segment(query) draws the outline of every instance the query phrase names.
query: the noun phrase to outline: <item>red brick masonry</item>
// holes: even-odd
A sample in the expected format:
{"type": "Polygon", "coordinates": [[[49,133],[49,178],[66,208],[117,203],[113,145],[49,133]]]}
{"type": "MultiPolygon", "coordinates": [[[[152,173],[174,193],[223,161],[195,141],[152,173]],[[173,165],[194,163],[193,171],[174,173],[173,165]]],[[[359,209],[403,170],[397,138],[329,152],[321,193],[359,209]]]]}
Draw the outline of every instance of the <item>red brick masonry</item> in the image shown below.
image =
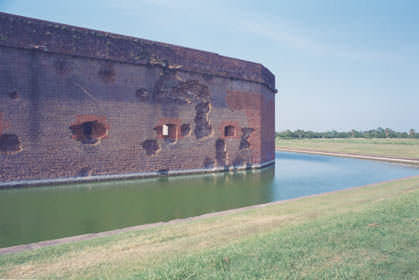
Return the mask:
{"type": "Polygon", "coordinates": [[[141,39],[1,13],[0,15],[0,186],[10,186],[44,181],[53,182],[66,182],[81,178],[92,179],[203,171],[212,171],[230,168],[257,167],[271,162],[274,158],[274,106],[275,82],[273,74],[260,64],[221,56],[217,54],[141,39]],[[167,125],[169,136],[162,135],[162,128],[167,125]]]}

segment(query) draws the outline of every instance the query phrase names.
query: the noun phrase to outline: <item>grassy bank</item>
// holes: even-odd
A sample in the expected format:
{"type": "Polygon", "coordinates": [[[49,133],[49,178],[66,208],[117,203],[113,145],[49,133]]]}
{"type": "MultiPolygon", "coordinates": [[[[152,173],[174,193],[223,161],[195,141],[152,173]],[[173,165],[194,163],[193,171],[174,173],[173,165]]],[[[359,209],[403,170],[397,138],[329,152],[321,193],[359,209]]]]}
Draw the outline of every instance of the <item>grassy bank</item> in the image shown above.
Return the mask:
{"type": "Polygon", "coordinates": [[[379,156],[412,159],[419,159],[419,139],[384,139],[380,138],[374,139],[352,138],[318,139],[288,139],[276,138],[276,148],[283,148],[329,152],[342,153],[347,153],[360,155],[379,156]]]}
{"type": "Polygon", "coordinates": [[[419,239],[417,232],[419,224],[419,177],[407,179],[295,200],[196,220],[169,224],[151,229],[119,234],[113,236],[0,256],[0,278],[76,278],[203,279],[227,279],[338,278],[372,279],[376,278],[399,279],[419,279],[418,261],[419,239]]]}

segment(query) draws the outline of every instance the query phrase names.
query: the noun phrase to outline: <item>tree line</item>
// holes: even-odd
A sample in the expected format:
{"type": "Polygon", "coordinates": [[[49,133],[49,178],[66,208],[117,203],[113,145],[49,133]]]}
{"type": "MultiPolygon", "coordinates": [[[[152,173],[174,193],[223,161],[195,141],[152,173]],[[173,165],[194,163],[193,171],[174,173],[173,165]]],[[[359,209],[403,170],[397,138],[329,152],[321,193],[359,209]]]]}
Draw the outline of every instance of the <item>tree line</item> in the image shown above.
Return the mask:
{"type": "Polygon", "coordinates": [[[296,139],[307,138],[311,139],[312,138],[414,138],[419,139],[419,134],[413,129],[411,129],[407,132],[399,132],[388,128],[384,129],[380,127],[378,128],[364,131],[360,131],[353,129],[350,131],[345,132],[341,132],[334,130],[322,132],[309,131],[302,130],[300,129],[292,131],[293,130],[287,130],[280,132],[278,132],[275,134],[281,138],[296,139]]]}

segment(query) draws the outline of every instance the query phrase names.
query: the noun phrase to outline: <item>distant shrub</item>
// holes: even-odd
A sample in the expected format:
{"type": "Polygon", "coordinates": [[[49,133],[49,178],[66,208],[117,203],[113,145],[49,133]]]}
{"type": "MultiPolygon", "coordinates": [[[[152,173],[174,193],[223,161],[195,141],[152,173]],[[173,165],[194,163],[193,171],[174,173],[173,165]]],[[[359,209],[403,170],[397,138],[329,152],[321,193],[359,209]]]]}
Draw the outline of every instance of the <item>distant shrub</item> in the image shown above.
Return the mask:
{"type": "Polygon", "coordinates": [[[380,127],[379,128],[370,130],[362,131],[358,131],[353,129],[347,132],[339,132],[334,130],[330,131],[321,132],[307,131],[299,129],[294,131],[290,130],[286,130],[281,132],[277,132],[276,135],[278,137],[288,139],[302,139],[325,138],[414,138],[419,139],[419,134],[414,129],[410,129],[409,132],[399,132],[388,128],[384,129],[380,127]]]}

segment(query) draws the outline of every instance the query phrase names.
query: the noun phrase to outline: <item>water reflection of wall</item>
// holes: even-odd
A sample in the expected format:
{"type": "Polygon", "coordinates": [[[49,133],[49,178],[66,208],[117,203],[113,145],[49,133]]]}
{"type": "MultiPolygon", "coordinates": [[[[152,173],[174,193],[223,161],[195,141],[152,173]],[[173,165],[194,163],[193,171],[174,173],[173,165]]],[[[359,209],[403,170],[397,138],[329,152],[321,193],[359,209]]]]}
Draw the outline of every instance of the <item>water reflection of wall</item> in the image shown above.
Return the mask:
{"type": "Polygon", "coordinates": [[[112,182],[54,187],[44,187],[38,188],[2,191],[0,198],[0,247],[62,237],[91,232],[97,232],[134,225],[149,223],[199,215],[205,213],[241,207],[271,201],[274,172],[274,167],[269,167],[261,170],[254,170],[231,173],[223,173],[182,177],[165,177],[143,180],[112,182]]]}

